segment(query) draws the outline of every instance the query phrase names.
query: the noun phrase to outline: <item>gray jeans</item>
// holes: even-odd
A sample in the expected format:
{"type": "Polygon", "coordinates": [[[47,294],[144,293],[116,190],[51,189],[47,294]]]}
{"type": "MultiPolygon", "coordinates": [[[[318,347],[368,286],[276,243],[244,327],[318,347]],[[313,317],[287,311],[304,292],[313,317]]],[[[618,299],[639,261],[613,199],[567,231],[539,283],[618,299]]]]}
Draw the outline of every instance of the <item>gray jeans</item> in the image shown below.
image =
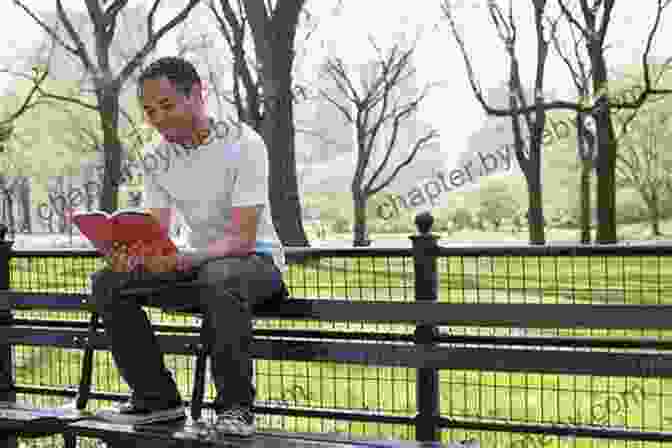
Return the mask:
{"type": "Polygon", "coordinates": [[[132,390],[132,400],[140,406],[152,408],[182,400],[171,373],[166,369],[161,351],[147,315],[141,305],[160,307],[169,312],[202,312],[205,335],[211,350],[211,370],[217,392],[215,409],[224,409],[234,404],[252,405],[256,394],[252,379],[253,366],[250,351],[252,336],[252,306],[285,297],[286,290],[281,274],[271,257],[254,255],[247,257],[231,257],[215,259],[184,273],[164,273],[154,274],[143,271],[120,273],[105,268],[91,275],[91,306],[102,318],[107,336],[111,343],[111,353],[120,374],[132,390]],[[163,286],[176,282],[184,283],[195,282],[206,286],[198,292],[168,288],[167,292],[146,297],[119,295],[124,288],[163,286]]]}

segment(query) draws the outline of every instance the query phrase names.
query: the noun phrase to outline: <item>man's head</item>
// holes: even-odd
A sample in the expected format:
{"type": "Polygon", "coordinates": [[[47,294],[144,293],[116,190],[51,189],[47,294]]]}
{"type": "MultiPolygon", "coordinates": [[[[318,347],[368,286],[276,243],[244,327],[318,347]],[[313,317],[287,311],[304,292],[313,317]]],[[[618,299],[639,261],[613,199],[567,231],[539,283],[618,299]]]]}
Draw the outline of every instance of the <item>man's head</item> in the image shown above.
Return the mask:
{"type": "Polygon", "coordinates": [[[164,57],[153,62],[141,74],[138,83],[138,99],[148,122],[154,127],[169,141],[183,143],[193,141],[194,134],[200,129],[207,128],[207,118],[204,105],[201,80],[194,66],[189,62],[183,59],[175,57],[164,57]]]}

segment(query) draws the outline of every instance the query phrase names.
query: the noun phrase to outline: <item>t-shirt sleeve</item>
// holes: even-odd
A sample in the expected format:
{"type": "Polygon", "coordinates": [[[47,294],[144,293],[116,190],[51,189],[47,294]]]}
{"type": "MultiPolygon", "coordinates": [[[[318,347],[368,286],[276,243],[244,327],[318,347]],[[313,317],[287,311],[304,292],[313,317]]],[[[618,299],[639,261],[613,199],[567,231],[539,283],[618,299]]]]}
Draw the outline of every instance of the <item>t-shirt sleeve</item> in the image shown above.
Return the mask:
{"type": "Polygon", "coordinates": [[[144,182],[144,208],[171,208],[171,203],[170,198],[165,190],[158,185],[154,179],[152,174],[148,173],[143,176],[144,182]]]}
{"type": "Polygon", "coordinates": [[[251,138],[248,138],[239,150],[238,164],[235,177],[231,199],[231,207],[245,207],[262,205],[266,204],[268,197],[268,164],[266,146],[261,138],[257,135],[251,138]]]}

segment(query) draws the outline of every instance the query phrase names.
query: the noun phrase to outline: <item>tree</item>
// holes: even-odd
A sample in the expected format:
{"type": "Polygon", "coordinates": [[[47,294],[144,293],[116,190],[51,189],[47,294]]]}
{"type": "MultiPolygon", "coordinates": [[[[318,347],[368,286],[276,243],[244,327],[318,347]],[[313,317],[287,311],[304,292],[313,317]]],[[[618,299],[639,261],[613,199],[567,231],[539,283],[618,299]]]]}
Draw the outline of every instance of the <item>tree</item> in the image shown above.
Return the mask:
{"type": "MultiPolygon", "coordinates": [[[[30,179],[24,175],[17,176],[11,184],[7,178],[8,172],[6,165],[0,173],[0,185],[2,196],[3,221],[8,221],[10,234],[14,237],[16,230],[12,195],[15,187],[19,189],[18,197],[23,219],[21,231],[32,233],[30,206],[30,179]]],[[[10,145],[15,136],[16,121],[39,105],[44,103],[40,98],[34,99],[36,93],[47,77],[49,70],[42,70],[37,66],[32,66],[32,73],[33,87],[26,95],[21,104],[0,120],[0,153],[4,153],[10,145]]],[[[53,55],[54,45],[52,45],[49,56],[53,55]]],[[[10,69],[2,69],[0,72],[9,73],[10,69]]]]}
{"type": "MultiPolygon", "coordinates": [[[[19,199],[20,207],[17,211],[23,215],[23,227],[30,231],[30,204],[29,194],[31,182],[38,185],[37,196],[42,197],[46,187],[48,201],[38,204],[35,217],[51,226],[55,217],[61,226],[65,225],[67,208],[77,208],[82,198],[69,194],[75,190],[82,190],[86,183],[94,180],[95,168],[100,168],[97,173],[102,174],[104,160],[103,139],[99,123],[99,114],[87,108],[81,107],[77,102],[87,102],[94,99],[91,94],[77,94],[79,82],[53,79],[48,78],[39,86],[39,105],[28,110],[14,122],[15,130],[6,151],[0,155],[5,167],[3,174],[8,177],[13,176],[20,178],[10,185],[17,190],[8,189],[9,181],[5,182],[4,201],[19,199]],[[56,182],[48,183],[52,175],[56,182]],[[60,97],[66,97],[70,101],[62,101],[60,97]]],[[[135,124],[136,120],[120,106],[120,111],[127,119],[133,128],[131,135],[120,135],[123,145],[123,160],[134,155],[132,151],[128,154],[128,148],[137,149],[138,144],[143,145],[146,140],[135,124]]],[[[21,73],[14,73],[20,79],[12,85],[22,97],[23,91],[31,89],[34,79],[21,73]]],[[[90,189],[85,188],[86,208],[90,211],[95,202],[90,189]]],[[[137,115],[137,100],[133,99],[134,107],[130,108],[132,114],[137,115]]],[[[94,190],[98,195],[102,188],[98,187],[94,190]]],[[[59,66],[55,72],[64,68],[59,66]]],[[[12,206],[5,209],[13,210],[12,206]]],[[[13,110],[13,104],[8,107],[13,110]]]]}
{"type": "Polygon", "coordinates": [[[234,65],[232,73],[233,81],[233,102],[239,118],[253,128],[261,135],[269,150],[269,186],[272,217],[280,238],[285,246],[309,246],[301,219],[302,215],[298,192],[295,150],[295,133],[293,104],[297,93],[293,81],[292,69],[295,56],[295,38],[301,14],[304,9],[305,0],[238,0],[235,8],[230,0],[220,0],[221,14],[217,10],[214,0],[210,0],[208,4],[232,53],[234,65]],[[253,58],[246,47],[246,37],[249,31],[254,45],[253,58]]]}
{"type": "MultiPolygon", "coordinates": [[[[14,122],[32,108],[39,104],[39,100],[33,102],[33,99],[41,84],[48,75],[48,71],[44,71],[38,76],[34,76],[40,72],[39,67],[33,67],[34,79],[35,77],[34,85],[30,92],[26,96],[22,104],[17,109],[1,119],[0,122],[0,152],[3,152],[6,142],[11,138],[14,128],[14,122]]],[[[8,69],[1,69],[0,73],[7,73],[11,71],[8,69]]]]}
{"type": "Polygon", "coordinates": [[[490,182],[482,188],[480,192],[480,205],[479,216],[493,224],[495,231],[499,231],[502,221],[506,219],[513,219],[519,208],[519,204],[515,200],[505,183],[490,182]]]}
{"type": "Polygon", "coordinates": [[[97,112],[100,116],[100,124],[103,136],[104,160],[104,174],[100,208],[110,213],[117,208],[118,198],[118,188],[121,175],[121,142],[118,131],[118,124],[120,111],[119,98],[123,86],[140,66],[144,60],[155,48],[158,42],[167,32],[186,19],[190,11],[198,4],[200,0],[184,0],[188,3],[177,15],[157,31],[154,27],[154,16],[161,0],[154,1],[147,17],[147,39],[144,44],[121,69],[115,76],[110,63],[110,47],[115,35],[119,13],[127,6],[127,0],[116,0],[102,3],[98,0],[86,0],[86,7],[93,27],[96,61],[91,58],[91,51],[85,47],[81,34],[76,31],[62,4],[62,0],[56,0],[56,9],[60,25],[64,27],[68,36],[75,45],[70,45],[59,35],[54,26],[49,26],[19,0],[13,0],[15,4],[24,10],[40,27],[66,50],[77,58],[93,81],[97,104],[90,104],[65,97],[59,98],[64,101],[74,101],[81,106],[97,112]]]}
{"type": "MultiPolygon", "coordinates": [[[[512,124],[515,154],[528,186],[528,208],[529,238],[531,244],[545,244],[545,239],[541,175],[541,153],[542,137],[547,113],[543,107],[544,75],[548,50],[548,41],[544,35],[544,24],[546,0],[531,0],[534,11],[535,37],[537,46],[533,105],[529,106],[521,80],[518,57],[516,52],[517,28],[513,18],[512,3],[510,3],[508,17],[504,14],[499,6],[494,0],[489,0],[488,11],[509,59],[509,75],[508,79],[509,109],[497,109],[499,116],[509,116],[512,124]],[[520,122],[523,117],[528,136],[527,145],[523,136],[523,129],[520,122]]],[[[477,84],[465,47],[454,20],[453,7],[448,0],[444,0],[442,7],[444,14],[449,22],[452,33],[462,53],[467,69],[471,86],[478,100],[489,115],[498,115],[492,113],[494,109],[487,104],[477,84]]],[[[555,31],[555,23],[550,23],[552,35],[555,31]]]]}
{"type": "MultiPolygon", "coordinates": [[[[581,166],[580,185],[581,191],[580,195],[581,209],[580,217],[581,241],[584,245],[591,242],[591,175],[594,169],[597,156],[597,138],[594,116],[578,110],[575,114],[575,126],[577,133],[577,151],[581,166]]],[[[569,70],[578,94],[578,102],[585,105],[594,93],[592,89],[590,68],[585,56],[581,51],[581,47],[585,42],[585,34],[576,35],[575,27],[569,27],[572,40],[572,49],[568,51],[563,49],[557,34],[552,35],[554,47],[557,53],[569,70]],[[567,54],[571,52],[573,57],[567,54]]],[[[637,115],[640,109],[638,108],[633,110],[618,109],[611,112],[610,118],[615,120],[620,126],[614,133],[619,135],[614,139],[617,143],[623,136],[627,135],[628,126],[637,115]]],[[[618,103],[626,101],[628,96],[632,97],[632,86],[627,86],[622,89],[615,89],[614,95],[609,96],[618,103]]],[[[661,70],[655,80],[655,85],[659,84],[666,71],[661,70]]],[[[659,101],[655,99],[650,99],[646,102],[659,101]]],[[[636,84],[640,84],[642,80],[635,80],[636,84]]]]}
{"type": "MultiPolygon", "coordinates": [[[[587,123],[591,116],[581,111],[576,111],[575,116],[577,154],[580,162],[580,215],[579,219],[580,231],[580,240],[583,245],[591,242],[591,174],[593,173],[596,156],[596,136],[587,123]]],[[[587,64],[581,54],[581,38],[577,38],[574,28],[570,28],[573,46],[572,51],[575,59],[574,63],[563,49],[556,32],[552,36],[553,48],[569,69],[573,83],[577,91],[577,98],[580,104],[584,104],[589,101],[591,93],[590,82],[590,75],[587,68],[587,64]]]]}
{"type": "MultiPolygon", "coordinates": [[[[563,109],[590,115],[595,120],[597,148],[596,170],[598,178],[597,201],[598,230],[596,239],[598,243],[616,243],[615,196],[615,165],[617,149],[617,143],[611,119],[611,110],[616,109],[625,109],[636,110],[651,96],[672,93],[671,89],[660,89],[651,81],[652,77],[648,59],[653,40],[659,27],[663,11],[669,6],[672,0],[656,0],[656,11],[653,23],[648,35],[642,58],[642,69],[644,81],[641,91],[632,101],[610,102],[608,74],[605,52],[607,48],[606,35],[612,16],[615,0],[596,0],[589,4],[589,0],[578,0],[579,4],[580,14],[572,11],[563,0],[557,0],[562,16],[571,27],[575,27],[584,38],[584,46],[590,65],[590,77],[594,100],[587,104],[574,101],[557,100],[545,101],[543,97],[543,91],[535,89],[536,95],[540,99],[530,106],[524,106],[515,110],[497,109],[488,106],[476,81],[470,60],[454,23],[452,9],[449,0],[444,0],[442,6],[464,58],[467,68],[471,87],[477,99],[488,114],[500,116],[516,116],[534,111],[542,112],[554,109],[563,109]]],[[[535,26],[538,38],[542,29],[542,14],[546,1],[532,0],[535,13],[535,26]]],[[[543,132],[543,123],[536,119],[537,133],[543,132]]],[[[509,14],[510,22],[508,30],[515,33],[515,27],[512,23],[512,14],[509,14]]],[[[667,69],[672,59],[668,58],[662,66],[663,71],[667,69]]],[[[491,15],[495,1],[489,0],[491,15]]],[[[551,22],[551,26],[556,29],[558,21],[551,22]]],[[[540,74],[539,65],[536,73],[540,74]]]]}
{"type": "Polygon", "coordinates": [[[370,244],[366,222],[366,205],[368,199],[389,185],[405,166],[409,165],[420,150],[434,142],[438,135],[438,131],[432,129],[414,141],[407,156],[386,176],[381,175],[390,163],[393,152],[401,153],[398,143],[399,134],[405,123],[417,113],[419,105],[425,98],[430,86],[426,86],[420,94],[405,102],[403,84],[416,73],[412,61],[415,43],[407,50],[400,50],[399,44],[394,45],[388,55],[384,56],[371,37],[370,40],[380,58],[370,63],[368,73],[364,70],[360,71],[361,81],[361,93],[356,86],[357,83],[341,58],[335,57],[328,60],[325,66],[325,72],[333,80],[344,100],[339,101],[322,90],[322,95],[342,113],[348,123],[352,126],[357,157],[351,188],[354,206],[353,246],[366,246],[370,244]],[[383,151],[382,160],[376,162],[373,157],[379,148],[383,151]],[[380,178],[378,185],[373,184],[380,178]],[[385,138],[384,132],[390,137],[385,138]],[[371,176],[366,179],[368,172],[371,176]]]}
{"type": "MultiPolygon", "coordinates": [[[[605,43],[606,35],[615,3],[615,0],[596,1],[590,6],[587,0],[579,0],[580,14],[570,10],[565,1],[557,0],[563,15],[571,26],[578,30],[584,40],[584,44],[591,68],[591,77],[593,93],[597,99],[589,112],[595,121],[597,152],[596,166],[597,182],[597,210],[598,222],[597,241],[601,243],[616,243],[616,204],[615,197],[616,189],[615,176],[618,142],[612,121],[609,93],[609,85],[607,65],[605,53],[606,47],[605,43]]],[[[636,101],[615,104],[616,108],[637,109],[647,100],[648,95],[672,93],[672,90],[652,88],[651,75],[649,68],[648,57],[654,37],[659,26],[663,10],[669,6],[671,0],[657,0],[657,8],[654,22],[650,31],[642,59],[645,85],[636,101]]],[[[627,133],[627,121],[623,126],[623,131],[627,133]]]]}
{"type": "Polygon", "coordinates": [[[660,221],[660,213],[664,192],[672,192],[672,183],[670,179],[672,172],[672,157],[665,150],[672,137],[672,115],[669,111],[653,110],[649,107],[646,112],[632,122],[629,133],[622,139],[617,156],[616,170],[618,186],[633,187],[641,197],[649,212],[649,220],[652,236],[657,237],[662,235],[659,225],[660,221]]]}

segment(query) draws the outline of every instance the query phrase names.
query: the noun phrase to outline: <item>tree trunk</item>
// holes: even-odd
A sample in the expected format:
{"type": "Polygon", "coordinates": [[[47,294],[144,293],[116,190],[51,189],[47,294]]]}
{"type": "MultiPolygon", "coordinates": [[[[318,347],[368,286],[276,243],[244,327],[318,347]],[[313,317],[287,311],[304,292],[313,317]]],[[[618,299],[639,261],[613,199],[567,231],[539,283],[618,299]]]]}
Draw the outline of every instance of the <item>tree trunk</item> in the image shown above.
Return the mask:
{"type": "Polygon", "coordinates": [[[121,158],[122,148],[118,133],[119,103],[119,90],[115,87],[108,85],[103,88],[98,96],[98,103],[100,107],[100,116],[103,126],[104,167],[102,193],[100,200],[100,208],[107,213],[111,213],[117,210],[118,206],[118,189],[121,176],[121,158]]]}
{"type": "Polygon", "coordinates": [[[28,234],[32,234],[32,219],[30,203],[31,189],[30,182],[30,178],[26,177],[22,177],[22,182],[18,184],[19,188],[19,195],[20,205],[22,209],[23,219],[23,231],[28,234]]]}
{"type": "Polygon", "coordinates": [[[590,244],[592,239],[591,232],[591,186],[590,177],[592,169],[592,160],[581,160],[580,189],[580,206],[581,210],[580,215],[580,232],[581,230],[580,240],[582,244],[590,244]]]}
{"type": "MultiPolygon", "coordinates": [[[[58,233],[65,233],[65,220],[64,218],[66,209],[68,205],[65,201],[62,201],[60,206],[54,206],[54,213],[58,218],[58,233]]],[[[60,174],[57,178],[57,187],[54,196],[55,198],[62,194],[62,197],[67,199],[67,195],[65,192],[65,176],[60,174]]]]}
{"type": "Polygon", "coordinates": [[[14,201],[10,193],[7,197],[7,215],[8,221],[9,231],[13,239],[16,233],[16,223],[14,209],[14,201]]]}
{"type": "Polygon", "coordinates": [[[370,247],[371,241],[368,237],[368,233],[366,211],[367,196],[361,192],[353,193],[354,211],[353,242],[353,247],[370,247]]]}
{"type": "Polygon", "coordinates": [[[528,189],[528,212],[529,240],[530,244],[537,245],[541,245],[545,244],[545,233],[543,213],[542,191],[541,178],[539,169],[534,169],[530,170],[524,170],[525,177],[527,181],[528,189]]]}
{"type": "Polygon", "coordinates": [[[8,230],[12,238],[14,237],[16,231],[15,226],[13,200],[12,195],[13,197],[14,192],[10,191],[6,175],[1,173],[0,174],[0,189],[3,193],[2,204],[2,222],[8,226],[8,230]]]}
{"type": "MultiPolygon", "coordinates": [[[[597,244],[612,244],[617,242],[616,225],[615,175],[616,163],[617,145],[608,107],[607,93],[604,93],[597,101],[598,107],[594,115],[596,125],[597,147],[596,171],[597,181],[597,216],[598,220],[596,240],[597,244]]],[[[589,50],[593,72],[593,92],[606,92],[608,83],[606,63],[604,59],[603,48],[596,43],[592,43],[589,50]]]]}
{"type": "Polygon", "coordinates": [[[660,210],[658,196],[654,190],[649,199],[645,201],[647,205],[649,212],[649,220],[651,228],[652,236],[657,237],[663,235],[660,231],[660,210]]]}
{"type": "MultiPolygon", "coordinates": [[[[278,235],[284,246],[293,247],[305,247],[309,246],[301,218],[302,214],[298,191],[295,156],[295,138],[291,82],[291,62],[280,56],[262,67],[264,94],[264,117],[262,125],[262,136],[268,148],[269,166],[269,182],[271,213],[278,235]]],[[[291,51],[279,45],[273,45],[273,51],[291,51]]]]}

